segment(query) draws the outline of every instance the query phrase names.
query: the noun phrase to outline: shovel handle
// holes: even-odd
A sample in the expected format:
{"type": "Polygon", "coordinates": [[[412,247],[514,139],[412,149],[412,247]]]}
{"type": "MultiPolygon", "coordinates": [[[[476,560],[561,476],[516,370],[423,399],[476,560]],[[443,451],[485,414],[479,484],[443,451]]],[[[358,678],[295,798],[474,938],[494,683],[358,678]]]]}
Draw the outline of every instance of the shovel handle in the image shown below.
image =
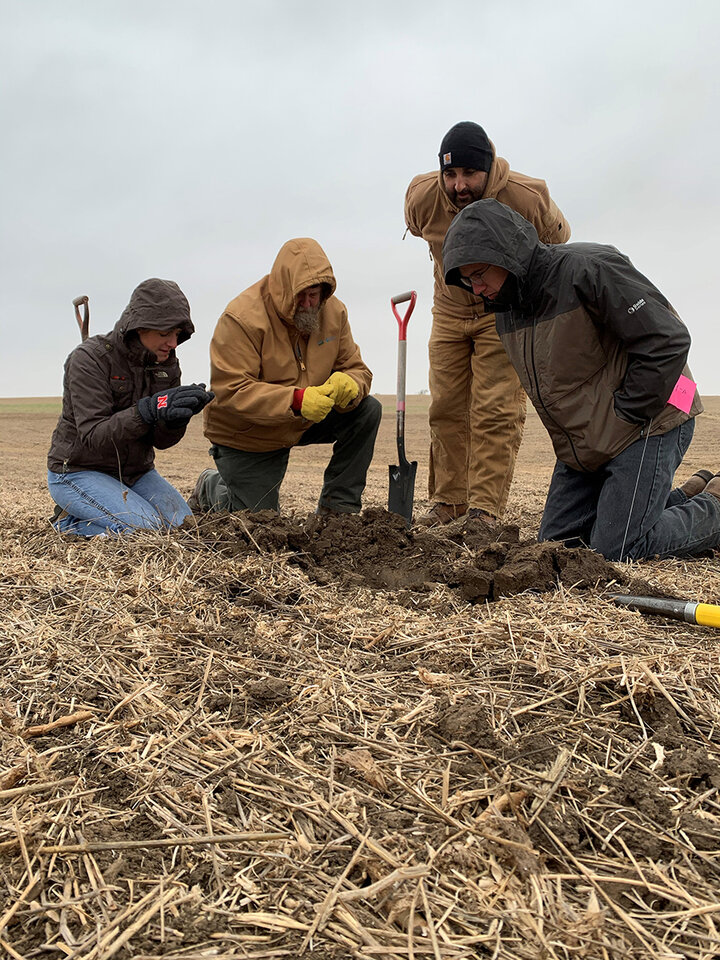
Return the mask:
{"type": "Polygon", "coordinates": [[[406,398],[407,325],[416,303],[417,294],[414,290],[391,297],[392,310],[398,323],[398,359],[396,401],[397,438],[398,453],[401,463],[406,463],[404,448],[404,429],[406,398]],[[398,314],[396,304],[409,301],[409,305],[403,317],[398,314]]]}
{"type": "Polygon", "coordinates": [[[391,304],[398,304],[412,299],[416,295],[415,291],[407,291],[405,293],[393,296],[391,299],[391,304]]]}
{"type": "Polygon", "coordinates": [[[417,295],[416,291],[410,291],[391,297],[391,306],[399,327],[399,341],[406,341],[407,327],[410,317],[414,309],[417,299],[417,295]],[[396,305],[410,300],[409,305],[403,317],[399,316],[396,305]]]}
{"type": "Polygon", "coordinates": [[[75,316],[81,333],[81,338],[83,342],[88,338],[89,332],[89,299],[87,295],[83,295],[72,300],[75,312],[75,316]],[[82,316],[80,310],[81,305],[83,308],[82,316]]]}

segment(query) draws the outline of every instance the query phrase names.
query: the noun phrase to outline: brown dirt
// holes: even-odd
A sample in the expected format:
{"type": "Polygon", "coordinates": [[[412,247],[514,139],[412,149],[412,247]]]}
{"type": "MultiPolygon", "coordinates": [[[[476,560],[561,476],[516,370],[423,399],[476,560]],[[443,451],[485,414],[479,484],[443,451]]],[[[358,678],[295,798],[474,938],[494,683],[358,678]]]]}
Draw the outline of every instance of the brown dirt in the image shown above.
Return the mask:
{"type": "Polygon", "coordinates": [[[624,583],[627,576],[617,567],[591,551],[580,548],[571,550],[554,543],[521,542],[517,525],[492,525],[478,519],[464,519],[442,528],[407,528],[404,519],[381,508],[370,508],[357,515],[291,517],[270,512],[209,515],[186,521],[186,532],[216,550],[235,557],[249,552],[280,553],[320,584],[331,579],[344,586],[361,585],[400,592],[429,593],[442,583],[457,590],[471,604],[531,590],[542,592],[559,587],[594,588],[611,582],[624,583]]]}

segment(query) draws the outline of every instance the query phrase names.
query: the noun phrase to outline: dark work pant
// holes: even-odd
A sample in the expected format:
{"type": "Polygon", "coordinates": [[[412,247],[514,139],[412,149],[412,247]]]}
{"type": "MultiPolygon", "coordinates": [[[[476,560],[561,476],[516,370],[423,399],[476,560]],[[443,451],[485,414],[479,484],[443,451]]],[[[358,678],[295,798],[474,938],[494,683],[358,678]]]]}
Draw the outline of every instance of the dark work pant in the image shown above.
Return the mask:
{"type": "MultiPolygon", "coordinates": [[[[332,455],[324,474],[324,480],[318,506],[338,513],[359,512],[367,475],[382,414],[382,406],[375,397],[368,396],[354,409],[345,413],[331,411],[324,420],[309,427],[301,437],[298,446],[333,443],[332,455]]],[[[279,490],[287,469],[291,447],[262,452],[241,451],[227,446],[215,445],[209,450],[215,460],[217,471],[208,471],[202,482],[199,499],[201,508],[208,510],[279,510],[279,490]]]]}
{"type": "Polygon", "coordinates": [[[667,433],[637,441],[597,471],[590,473],[579,472],[558,461],[554,470],[540,527],[539,540],[563,540],[569,545],[586,545],[611,560],[692,556],[720,546],[720,500],[705,492],[689,499],[680,489],[672,489],[673,477],[689,446],[694,430],[694,418],[667,433]]]}

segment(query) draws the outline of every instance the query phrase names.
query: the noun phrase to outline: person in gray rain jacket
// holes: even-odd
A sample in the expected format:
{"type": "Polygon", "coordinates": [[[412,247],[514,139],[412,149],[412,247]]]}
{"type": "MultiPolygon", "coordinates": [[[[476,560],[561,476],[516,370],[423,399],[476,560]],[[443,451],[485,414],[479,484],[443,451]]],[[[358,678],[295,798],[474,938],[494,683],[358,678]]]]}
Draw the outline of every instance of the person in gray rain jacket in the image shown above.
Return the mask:
{"type": "Polygon", "coordinates": [[[661,292],[614,246],[591,243],[551,245],[540,242],[535,227],[522,216],[494,199],[472,202],[454,219],[442,247],[446,282],[471,291],[495,311],[498,334],[524,388],[551,437],[557,457],[538,538],[587,545],[611,560],[694,555],[720,547],[720,477],[706,470],[692,476],[684,485],[672,490],[673,477],[692,439],[695,417],[703,408],[686,362],[690,345],[690,333],[661,292]]]}
{"type": "Polygon", "coordinates": [[[181,441],[191,417],[200,412],[214,395],[201,384],[181,385],[181,371],[174,349],[194,333],[188,301],[175,282],[150,278],[139,285],[111,333],[88,338],[71,352],[65,363],[62,411],[54,432],[48,457],[48,488],[57,508],[52,523],[58,531],[86,536],[121,534],[142,528],[157,529],[179,526],[191,511],[180,493],[154,469],[154,449],[166,449],[181,441]]]}

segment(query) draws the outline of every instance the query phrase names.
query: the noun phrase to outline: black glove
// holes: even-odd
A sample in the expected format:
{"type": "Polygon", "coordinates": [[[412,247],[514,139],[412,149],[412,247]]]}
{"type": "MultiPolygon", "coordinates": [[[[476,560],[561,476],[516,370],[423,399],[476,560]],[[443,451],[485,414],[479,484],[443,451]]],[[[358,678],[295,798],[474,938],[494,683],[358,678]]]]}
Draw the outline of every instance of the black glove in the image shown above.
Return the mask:
{"type": "Polygon", "coordinates": [[[203,409],[214,397],[214,393],[205,389],[205,384],[192,384],[170,388],[164,392],[160,392],[150,397],[142,397],[137,404],[138,411],[145,422],[150,425],[163,420],[170,426],[179,426],[187,423],[192,417],[203,409]]]}

